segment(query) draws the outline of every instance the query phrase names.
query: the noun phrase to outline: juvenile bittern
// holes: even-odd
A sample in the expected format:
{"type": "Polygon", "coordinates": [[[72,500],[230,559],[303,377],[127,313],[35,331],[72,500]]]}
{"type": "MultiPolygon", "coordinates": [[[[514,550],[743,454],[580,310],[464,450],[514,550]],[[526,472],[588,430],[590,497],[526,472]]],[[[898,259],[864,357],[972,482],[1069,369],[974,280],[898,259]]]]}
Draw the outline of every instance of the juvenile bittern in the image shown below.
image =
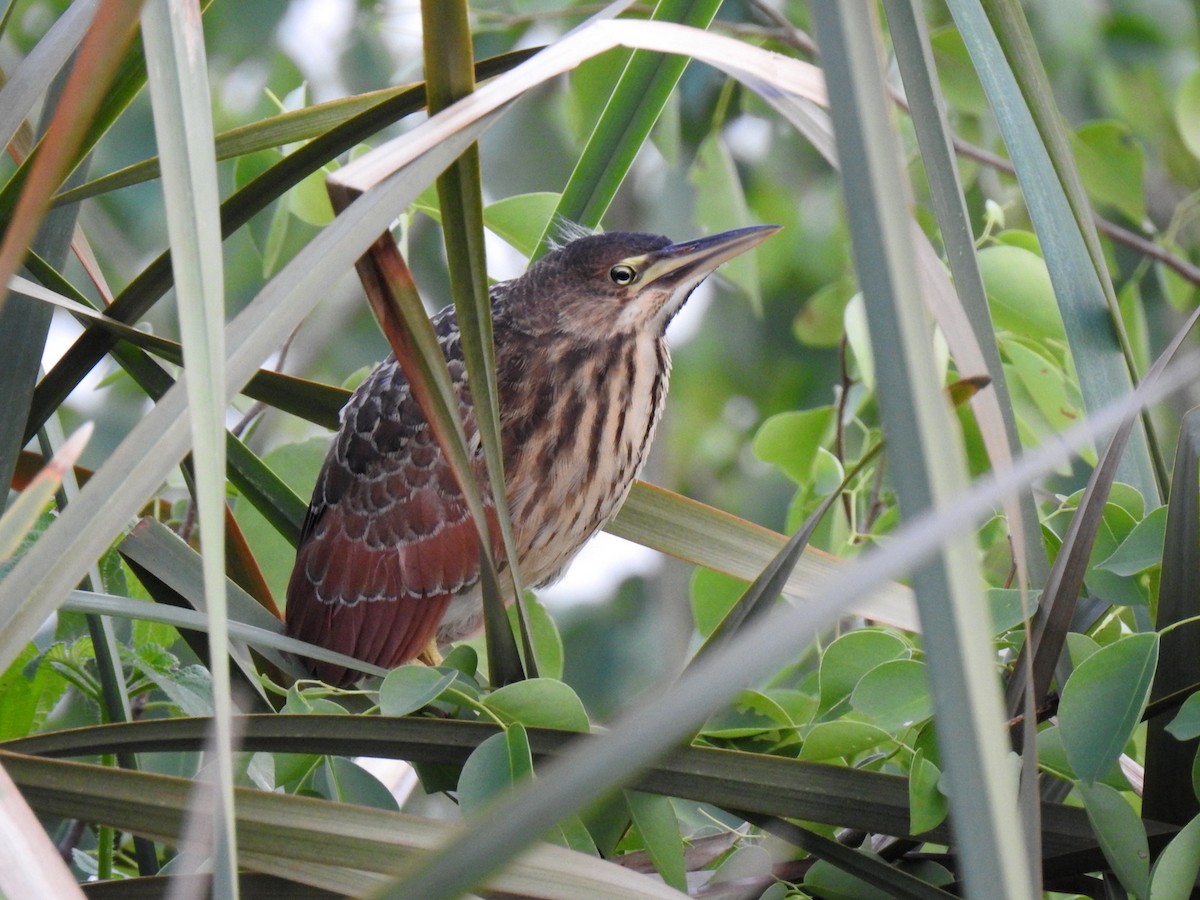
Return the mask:
{"type": "MultiPolygon", "coordinates": [[[[494,285],[491,294],[506,489],[523,583],[541,587],[557,578],[584,543],[613,518],[642,467],[663,408],[671,363],[664,330],[697,286],[718,266],[774,235],[778,226],[753,226],[681,243],[645,233],[610,233],[582,237],[548,253],[519,278],[494,285]]],[[[435,638],[442,645],[475,632],[482,622],[478,534],[449,468],[399,365],[390,356],[354,391],[316,483],[287,592],[288,634],[389,669],[414,658],[435,638]]],[[[487,510],[491,510],[454,309],[448,306],[432,319],[457,390],[460,409],[487,510]]],[[[328,684],[343,685],[358,678],[352,669],[317,663],[313,671],[328,684]]]]}

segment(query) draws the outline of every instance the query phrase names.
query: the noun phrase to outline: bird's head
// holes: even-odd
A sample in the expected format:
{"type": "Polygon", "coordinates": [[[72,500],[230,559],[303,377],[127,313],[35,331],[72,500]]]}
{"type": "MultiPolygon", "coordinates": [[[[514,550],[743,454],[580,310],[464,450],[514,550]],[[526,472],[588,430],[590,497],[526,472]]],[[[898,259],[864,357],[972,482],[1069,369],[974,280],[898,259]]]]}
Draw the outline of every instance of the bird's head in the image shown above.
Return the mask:
{"type": "Polygon", "coordinates": [[[743,228],[675,244],[664,236],[629,232],[604,233],[578,238],[550,252],[507,286],[508,307],[516,325],[532,333],[568,333],[585,338],[600,339],[648,331],[660,335],[696,287],[721,264],[750,249],[779,230],[779,226],[768,225],[743,228]]]}

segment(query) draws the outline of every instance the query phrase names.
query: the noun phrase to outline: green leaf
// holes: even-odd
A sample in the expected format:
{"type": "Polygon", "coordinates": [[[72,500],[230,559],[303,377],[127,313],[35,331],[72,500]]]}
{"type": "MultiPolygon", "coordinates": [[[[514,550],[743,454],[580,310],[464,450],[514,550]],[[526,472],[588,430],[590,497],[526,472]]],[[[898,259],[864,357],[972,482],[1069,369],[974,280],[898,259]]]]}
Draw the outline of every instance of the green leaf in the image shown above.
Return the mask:
{"type": "Polygon", "coordinates": [[[584,706],[573,690],[563,682],[547,678],[535,678],[502,687],[484,699],[483,704],[507,723],[518,723],[532,727],[541,727],[580,732],[586,732],[591,728],[584,706]]]}
{"type": "Polygon", "coordinates": [[[1188,741],[1200,736],[1200,693],[1194,693],[1186,699],[1173,719],[1166,727],[1167,732],[1180,741],[1188,741]]]}
{"type": "Polygon", "coordinates": [[[761,734],[778,733],[780,729],[790,729],[795,724],[789,715],[775,700],[760,692],[748,690],[743,692],[731,707],[710,718],[703,728],[704,735],[720,738],[735,738],[761,734]]]}
{"type": "MultiPolygon", "coordinates": [[[[564,665],[564,653],[562,640],[554,620],[534,594],[527,592],[525,596],[525,609],[529,630],[538,664],[539,675],[551,679],[561,679],[564,665]]],[[[513,604],[506,608],[510,624],[516,631],[518,625],[517,612],[513,604]]]]}
{"type": "Polygon", "coordinates": [[[391,811],[399,811],[397,800],[378,778],[347,758],[338,756],[326,756],[314,775],[314,785],[319,792],[330,800],[391,811]]]}
{"type": "Polygon", "coordinates": [[[701,567],[697,567],[693,572],[690,591],[693,616],[697,630],[702,637],[707,637],[717,627],[747,588],[748,582],[724,573],[701,567]]]}
{"type": "Polygon", "coordinates": [[[1176,94],[1174,106],[1175,125],[1186,147],[1196,158],[1200,160],[1200,70],[1196,70],[1184,79],[1176,94]]]}
{"type": "Polygon", "coordinates": [[[891,632],[873,629],[860,629],[848,633],[835,640],[823,654],[819,672],[820,683],[821,711],[829,710],[849,697],[862,677],[876,666],[886,662],[908,656],[912,650],[904,640],[891,632]]]}
{"type": "Polygon", "coordinates": [[[910,659],[896,659],[879,665],[864,674],[853,691],[850,700],[852,707],[885,730],[894,733],[928,719],[933,713],[932,699],[929,693],[924,663],[910,659]]]}
{"type": "Polygon", "coordinates": [[[925,756],[924,751],[918,750],[914,756],[909,775],[909,795],[911,814],[910,832],[915,835],[921,834],[941,824],[945,819],[948,808],[947,799],[939,788],[941,773],[937,766],[925,756]]]}
{"type": "Polygon", "coordinates": [[[1073,666],[1078,667],[1082,662],[1100,649],[1100,644],[1089,636],[1078,632],[1069,632],[1066,636],[1066,648],[1073,666]]]}
{"type": "Polygon", "coordinates": [[[838,720],[818,724],[812,727],[805,736],[800,749],[799,758],[806,760],[825,760],[840,757],[850,757],[891,740],[891,735],[875,725],[847,720],[838,720]]]}
{"type": "Polygon", "coordinates": [[[443,660],[442,668],[453,668],[463,674],[466,678],[474,680],[478,672],[478,652],[468,644],[457,644],[443,660]]]}
{"type": "Polygon", "coordinates": [[[762,846],[742,843],[723,859],[720,865],[713,874],[709,884],[716,886],[727,884],[735,884],[753,879],[761,879],[769,872],[774,861],[770,853],[762,846]]]}
{"type": "Polygon", "coordinates": [[[407,715],[424,707],[438,698],[458,677],[456,672],[445,673],[426,665],[404,665],[390,671],[381,684],[379,691],[379,705],[381,715],[396,716],[407,715]]]}
{"type": "Polygon", "coordinates": [[[1081,784],[1077,787],[1102,851],[1122,884],[1134,897],[1150,897],[1149,862],[1150,858],[1146,830],[1130,803],[1117,791],[1103,784],[1081,784]]]}
{"type": "Polygon", "coordinates": [[[818,451],[831,435],[836,416],[836,409],[832,406],[823,406],[813,409],[781,413],[768,418],[759,428],[753,440],[753,450],[761,460],[775,466],[799,485],[809,485],[818,451]]]}
{"type": "Polygon", "coordinates": [[[819,860],[806,872],[803,883],[806,889],[827,900],[893,900],[894,894],[871,885],[859,878],[823,860],[819,860]]]}
{"type": "Polygon", "coordinates": [[[1149,897],[1153,900],[1186,900],[1192,896],[1197,875],[1200,870],[1200,815],[1190,821],[1171,841],[1156,861],[1151,873],[1149,897]]]}
{"type": "Polygon", "coordinates": [[[837,281],[823,286],[810,296],[793,320],[792,331],[797,340],[805,346],[821,348],[833,348],[838,346],[844,334],[843,323],[846,306],[854,291],[844,283],[837,281]]]}
{"type": "Polygon", "coordinates": [[[990,106],[959,30],[952,26],[945,26],[931,33],[931,42],[942,89],[948,102],[956,109],[976,115],[990,115],[990,106]]]}
{"type": "MultiPolygon", "coordinates": [[[[753,221],[747,207],[745,195],[738,169],[720,131],[712,131],[701,143],[688,177],[696,189],[695,211],[698,224],[708,232],[715,233],[732,228],[750,225],[753,221]]],[[[735,285],[748,300],[756,315],[762,315],[762,304],[757,260],[753,254],[744,254],[723,265],[721,270],[723,279],[735,285]]]]}
{"type": "Polygon", "coordinates": [[[1119,576],[1127,577],[1135,575],[1161,563],[1162,558],[1167,517],[1167,507],[1163,506],[1153,511],[1138,523],[1122,541],[1115,551],[1101,562],[1096,564],[1096,568],[1100,568],[1119,576]]]}
{"type": "Polygon", "coordinates": [[[516,784],[533,776],[532,756],[525,728],[515,725],[483,741],[471,754],[464,765],[458,784],[458,797],[463,814],[468,816],[477,812],[499,796],[508,793],[516,784]]]}
{"type": "Polygon", "coordinates": [[[288,194],[288,207],[291,213],[304,223],[316,227],[323,227],[333,219],[333,211],[325,184],[325,170],[317,170],[299,182],[288,194]]]}
{"type": "Polygon", "coordinates": [[[1082,126],[1072,137],[1072,148],[1081,177],[1090,195],[1101,203],[1115,207],[1132,221],[1140,224],[1145,216],[1145,195],[1143,183],[1144,154],[1127,124],[1113,121],[1101,121],[1082,126]]]}
{"type": "Polygon", "coordinates": [[[533,255],[540,237],[546,231],[560,198],[559,194],[551,192],[536,192],[509,197],[495,202],[485,207],[483,215],[486,227],[528,257],[533,255]]]}
{"type": "Polygon", "coordinates": [[[151,680],[185,716],[202,716],[211,715],[213,710],[212,700],[213,686],[208,670],[198,665],[176,668],[165,671],[143,656],[140,651],[130,651],[130,658],[136,670],[151,680]]]}
{"type": "Polygon", "coordinates": [[[0,677],[0,741],[17,738],[40,731],[47,716],[70,685],[49,666],[33,662],[39,655],[39,649],[31,643],[0,677]]]}
{"type": "Polygon", "coordinates": [[[1065,749],[1072,768],[1081,781],[1090,785],[1105,774],[1115,763],[1138,724],[1151,687],[1158,656],[1158,636],[1154,634],[1135,634],[1121,639],[1095,652],[1081,663],[1070,676],[1062,692],[1059,710],[1059,722],[1065,749]]]}
{"type": "MultiPolygon", "coordinates": [[[[987,592],[987,597],[993,634],[1000,634],[1014,628],[1024,620],[1025,616],[1021,598],[1022,592],[1016,588],[990,588],[987,592]]],[[[1037,608],[1037,596],[1028,591],[1028,611],[1031,615],[1037,608]]]]}
{"type": "Polygon", "coordinates": [[[1017,379],[1028,392],[1036,407],[1053,430],[1061,431],[1078,421],[1081,415],[1078,396],[1066,373],[1059,364],[1044,352],[1031,346],[1020,339],[999,338],[1002,351],[1012,366],[1017,379]]]}
{"type": "Polygon", "coordinates": [[[635,791],[625,791],[624,795],[635,827],[642,840],[643,845],[660,875],[667,884],[684,893],[688,892],[685,866],[684,847],[679,825],[671,800],[665,796],[635,791]]]}
{"type": "Polygon", "coordinates": [[[1065,337],[1062,319],[1045,262],[1039,255],[1021,247],[997,243],[978,252],[979,269],[987,292],[990,311],[996,328],[1036,340],[1053,339],[1062,341],[1065,337]]]}

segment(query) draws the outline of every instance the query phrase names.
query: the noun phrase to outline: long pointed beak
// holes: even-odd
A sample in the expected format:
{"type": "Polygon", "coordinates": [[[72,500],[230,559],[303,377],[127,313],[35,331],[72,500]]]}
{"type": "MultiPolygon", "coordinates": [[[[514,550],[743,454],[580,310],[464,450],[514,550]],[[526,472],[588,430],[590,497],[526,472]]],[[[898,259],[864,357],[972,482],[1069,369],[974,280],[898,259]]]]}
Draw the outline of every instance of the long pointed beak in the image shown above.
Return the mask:
{"type": "Polygon", "coordinates": [[[670,244],[653,253],[654,261],[645,269],[644,280],[646,284],[691,282],[696,284],[723,263],[730,260],[756,246],[780,230],[780,225],[757,225],[733,230],[687,241],[670,244]]]}

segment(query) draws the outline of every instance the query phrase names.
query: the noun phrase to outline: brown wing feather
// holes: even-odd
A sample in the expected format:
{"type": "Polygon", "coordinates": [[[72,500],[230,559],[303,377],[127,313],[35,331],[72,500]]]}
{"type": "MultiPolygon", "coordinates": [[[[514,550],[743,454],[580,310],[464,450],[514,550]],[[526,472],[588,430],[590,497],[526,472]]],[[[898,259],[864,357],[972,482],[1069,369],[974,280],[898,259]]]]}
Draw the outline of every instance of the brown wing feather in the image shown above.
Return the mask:
{"type": "MultiPolygon", "coordinates": [[[[354,394],[344,411],[341,429],[325,460],[305,522],[287,594],[287,628],[289,635],[390,669],[415,657],[430,642],[453,596],[470,588],[479,578],[478,537],[465,503],[396,362],[383,362],[354,394]]],[[[358,674],[341,667],[313,663],[314,672],[329,684],[353,683],[358,674]]],[[[453,375],[459,366],[448,328],[441,328],[453,375]]],[[[469,431],[472,425],[464,391],[461,409],[469,431]]]]}

